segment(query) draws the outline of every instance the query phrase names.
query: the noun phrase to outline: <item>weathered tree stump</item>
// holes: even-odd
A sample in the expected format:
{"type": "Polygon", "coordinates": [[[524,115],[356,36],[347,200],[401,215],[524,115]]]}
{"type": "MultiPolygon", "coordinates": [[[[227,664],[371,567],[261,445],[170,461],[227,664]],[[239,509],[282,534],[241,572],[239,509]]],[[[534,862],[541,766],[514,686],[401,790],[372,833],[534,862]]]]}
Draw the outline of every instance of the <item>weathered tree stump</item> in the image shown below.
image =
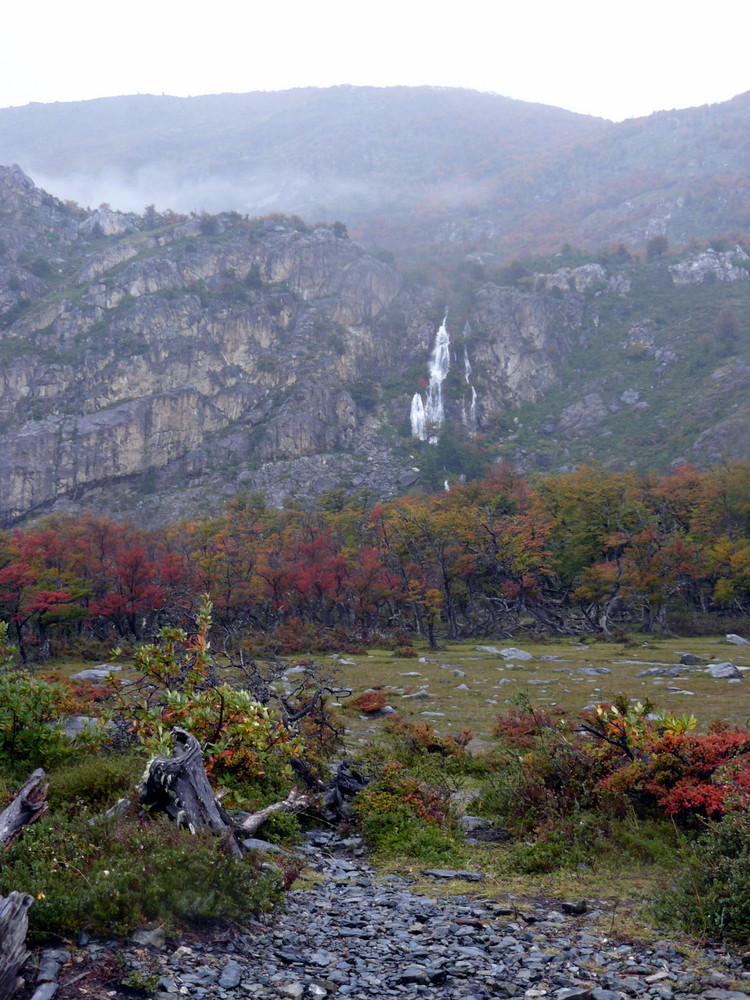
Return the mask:
{"type": "Polygon", "coordinates": [[[175,747],[174,758],[155,757],[151,760],[138,787],[140,804],[143,808],[153,811],[163,811],[180,825],[186,827],[193,833],[205,831],[221,834],[231,831],[228,817],[218,804],[205,772],[202,751],[197,739],[186,731],[175,726],[172,730],[175,747]]]}
{"type": "Polygon", "coordinates": [[[240,823],[234,823],[217,801],[206,774],[200,745],[193,735],[175,726],[172,730],[175,746],[175,758],[157,757],[151,760],[138,787],[140,806],[153,812],[163,811],[179,824],[193,832],[206,831],[226,836],[232,852],[239,856],[241,852],[236,837],[253,835],[269,817],[279,811],[296,812],[308,807],[314,800],[313,796],[300,794],[295,788],[285,800],[270,805],[253,814],[245,814],[240,823]]]}
{"type": "Polygon", "coordinates": [[[10,804],[0,814],[0,845],[7,846],[17,835],[24,826],[34,822],[41,817],[48,807],[46,799],[48,786],[45,782],[45,772],[41,769],[37,769],[19,790],[10,804]]]}
{"type": "Polygon", "coordinates": [[[21,984],[19,972],[29,955],[25,942],[28,926],[27,912],[33,901],[32,895],[12,891],[7,897],[0,897],[0,997],[9,1000],[17,991],[21,984]]]}

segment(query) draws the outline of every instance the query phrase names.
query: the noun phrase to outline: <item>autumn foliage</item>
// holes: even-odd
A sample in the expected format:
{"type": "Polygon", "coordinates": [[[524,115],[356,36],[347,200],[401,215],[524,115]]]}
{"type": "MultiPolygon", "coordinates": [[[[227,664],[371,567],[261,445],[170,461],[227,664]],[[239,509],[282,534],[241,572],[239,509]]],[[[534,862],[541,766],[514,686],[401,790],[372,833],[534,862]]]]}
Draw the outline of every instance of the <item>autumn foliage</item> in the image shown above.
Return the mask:
{"type": "Polygon", "coordinates": [[[717,819],[731,812],[747,812],[750,801],[750,731],[716,724],[707,734],[695,732],[695,717],[655,716],[650,705],[630,702],[621,697],[615,705],[601,705],[577,718],[551,719],[548,715],[516,707],[498,718],[495,731],[503,746],[515,752],[506,765],[517,769],[508,821],[543,826],[582,811],[618,817],[628,812],[644,818],[668,818],[688,827],[708,819],[717,819]]]}
{"type": "Polygon", "coordinates": [[[750,616],[750,465],[739,464],[706,473],[686,465],[661,478],[582,467],[568,474],[525,480],[502,466],[483,481],[460,484],[433,496],[416,494],[381,504],[339,492],[324,496],[316,510],[269,510],[259,497],[237,496],[220,515],[181,522],[164,531],[149,531],[92,514],[50,516],[32,526],[0,532],[0,612],[25,660],[67,652],[100,658],[108,648],[149,640],[164,626],[181,627],[195,611],[200,593],[211,595],[216,628],[252,653],[341,649],[355,651],[372,642],[408,648],[416,635],[435,646],[437,638],[505,634],[520,628],[608,636],[625,629],[738,630],[750,616]]]}

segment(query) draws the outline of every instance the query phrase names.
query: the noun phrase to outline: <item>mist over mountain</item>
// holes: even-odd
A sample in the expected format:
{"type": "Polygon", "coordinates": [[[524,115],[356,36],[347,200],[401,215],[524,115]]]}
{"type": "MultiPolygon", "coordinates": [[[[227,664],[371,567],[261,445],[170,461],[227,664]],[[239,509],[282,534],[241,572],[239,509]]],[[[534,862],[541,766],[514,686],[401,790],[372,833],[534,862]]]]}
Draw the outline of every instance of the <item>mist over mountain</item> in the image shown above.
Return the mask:
{"type": "Polygon", "coordinates": [[[123,211],[141,211],[145,205],[185,212],[237,211],[253,216],[277,212],[298,214],[308,222],[341,220],[367,246],[390,249],[406,260],[458,259],[472,252],[498,259],[558,249],[564,243],[592,248],[621,239],[637,248],[658,232],[679,243],[749,227],[750,93],[720,104],[617,123],[490,94],[444,88],[339,87],[185,98],[136,96],[0,109],[0,163],[17,163],[48,190],[94,208],[104,201],[123,211]]]}

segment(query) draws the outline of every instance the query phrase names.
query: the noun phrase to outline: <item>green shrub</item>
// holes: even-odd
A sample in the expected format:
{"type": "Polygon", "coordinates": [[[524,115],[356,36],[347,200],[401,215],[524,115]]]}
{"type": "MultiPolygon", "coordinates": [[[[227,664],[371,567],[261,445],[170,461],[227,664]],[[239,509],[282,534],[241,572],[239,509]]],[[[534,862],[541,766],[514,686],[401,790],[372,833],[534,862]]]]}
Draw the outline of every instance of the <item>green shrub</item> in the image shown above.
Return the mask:
{"type": "Polygon", "coordinates": [[[450,814],[447,788],[430,786],[409,775],[403,764],[390,762],[383,769],[379,779],[368,784],[354,799],[353,811],[362,835],[372,848],[385,854],[414,859],[426,863],[455,862],[457,853],[460,849],[460,840],[450,814]]]}
{"type": "Polygon", "coordinates": [[[250,861],[237,862],[225,848],[221,839],[205,834],[192,835],[164,817],[157,820],[128,817],[112,821],[87,822],[83,815],[67,819],[59,814],[30,827],[7,851],[0,875],[0,895],[21,887],[36,898],[29,915],[30,941],[37,942],[57,937],[73,938],[81,931],[98,936],[124,936],[143,923],[157,921],[172,929],[218,919],[241,920],[258,911],[267,909],[280,897],[280,875],[260,872],[250,861]]]}
{"type": "Polygon", "coordinates": [[[15,667],[11,661],[12,649],[6,642],[6,623],[0,623],[0,764],[17,774],[39,767],[47,768],[70,757],[84,745],[91,746],[100,742],[104,732],[97,729],[86,731],[74,740],[67,737],[59,721],[70,709],[69,691],[62,684],[32,675],[24,669],[15,667]]]}
{"type": "Polygon", "coordinates": [[[746,945],[750,940],[750,816],[745,813],[729,813],[722,820],[708,825],[705,833],[683,853],[681,870],[673,884],[661,893],[653,907],[656,918],[668,925],[696,934],[746,945]]]}
{"type": "Polygon", "coordinates": [[[58,768],[50,776],[50,787],[48,797],[51,809],[67,808],[77,811],[103,812],[120,798],[128,797],[139,780],[145,767],[145,757],[140,754],[114,754],[110,756],[83,756],[75,761],[58,768]]]}

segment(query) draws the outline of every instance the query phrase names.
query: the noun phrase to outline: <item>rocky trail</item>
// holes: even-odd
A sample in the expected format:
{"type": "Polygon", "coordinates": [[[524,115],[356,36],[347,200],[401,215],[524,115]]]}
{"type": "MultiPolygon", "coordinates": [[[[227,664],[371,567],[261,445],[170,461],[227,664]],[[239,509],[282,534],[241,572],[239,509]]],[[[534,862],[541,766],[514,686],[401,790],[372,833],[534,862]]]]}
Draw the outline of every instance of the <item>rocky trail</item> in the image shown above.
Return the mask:
{"type": "Polygon", "coordinates": [[[617,919],[585,905],[527,903],[514,907],[464,896],[441,896],[441,883],[469,873],[434,870],[435,895],[417,894],[407,880],[395,876],[377,877],[364,858],[364,851],[357,838],[342,839],[329,832],[312,831],[300,851],[316,879],[310,887],[289,891],[283,911],[257,918],[249,927],[167,943],[161,931],[140,933],[127,945],[91,942],[74,951],[46,951],[37,956],[39,975],[30,967],[22,1000],[106,1000],[148,995],[134,988],[148,983],[156,1000],[241,1000],[246,997],[291,1000],[335,998],[378,1000],[385,997],[484,1000],[494,997],[548,997],[552,1000],[603,1000],[697,998],[704,1000],[745,1000],[750,978],[740,956],[706,948],[686,955],[668,941],[628,943],[617,938],[617,919]]]}

